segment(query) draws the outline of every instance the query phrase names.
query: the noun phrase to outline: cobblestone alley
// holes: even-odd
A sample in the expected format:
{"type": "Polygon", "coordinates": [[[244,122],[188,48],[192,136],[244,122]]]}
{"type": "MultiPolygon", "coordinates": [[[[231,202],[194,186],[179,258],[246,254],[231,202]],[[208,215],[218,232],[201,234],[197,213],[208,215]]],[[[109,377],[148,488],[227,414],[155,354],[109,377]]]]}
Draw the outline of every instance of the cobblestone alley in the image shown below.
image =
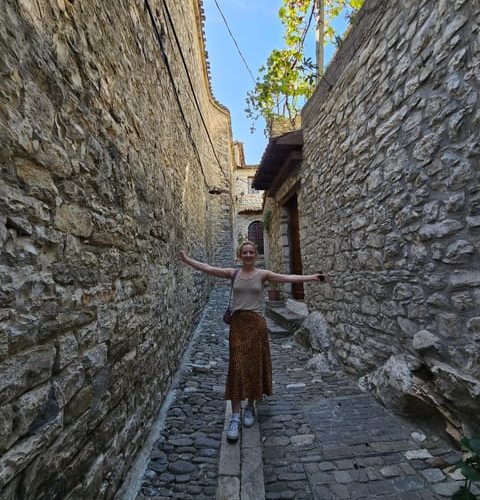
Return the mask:
{"type": "MultiPolygon", "coordinates": [[[[480,1],[348,0],[317,1],[95,0],[5,0],[0,15],[0,500],[111,500],[414,499],[451,498],[465,481],[454,465],[463,457],[458,446],[480,433],[480,1]],[[234,416],[224,398],[229,352],[229,328],[221,321],[229,298],[229,282],[213,283],[211,275],[226,277],[239,256],[245,281],[233,297],[234,323],[249,315],[249,322],[237,328],[246,354],[234,354],[228,385],[231,398],[272,392],[265,325],[249,312],[263,313],[263,291],[269,298],[267,320],[273,366],[273,395],[257,404],[256,417],[238,432],[241,417],[236,398],[234,416]],[[257,57],[267,45],[268,31],[286,22],[283,41],[308,40],[307,32],[328,33],[329,15],[337,11],[345,25],[330,45],[334,53],[323,59],[319,42],[317,56],[277,46],[258,73],[253,87],[240,89],[247,74],[231,41],[238,29],[226,29],[234,21],[257,57]],[[283,79],[276,62],[295,53],[307,58],[300,64],[287,62],[286,79],[272,112],[255,99],[270,66],[283,79]],[[256,154],[248,133],[257,116],[266,118],[256,154]],[[412,409],[433,422],[406,420],[412,409]],[[215,49],[225,49],[226,63],[216,61],[215,49]],[[243,110],[249,123],[243,131],[237,124],[243,110]],[[217,89],[217,81],[227,85],[230,99],[217,89]],[[247,240],[255,244],[242,256],[242,244],[247,240]],[[242,391],[259,380],[264,386],[242,391]]],[[[237,345],[237,329],[234,324],[231,346],[237,345]]]]}
{"type": "MultiPolygon", "coordinates": [[[[361,393],[352,378],[341,372],[318,374],[304,368],[310,355],[290,338],[272,336],[271,342],[274,376],[274,395],[258,406],[261,436],[266,499],[343,499],[347,498],[418,499],[449,498],[463,482],[449,476],[446,470],[460,458],[460,453],[434,435],[427,436],[407,422],[389,413],[368,394],[361,393]]],[[[174,498],[183,499],[212,499],[216,497],[218,468],[225,408],[223,393],[228,356],[227,327],[221,322],[220,313],[226,304],[229,289],[219,285],[213,292],[188,349],[171,393],[170,402],[148,455],[130,483],[124,498],[137,500],[174,498]]]]}

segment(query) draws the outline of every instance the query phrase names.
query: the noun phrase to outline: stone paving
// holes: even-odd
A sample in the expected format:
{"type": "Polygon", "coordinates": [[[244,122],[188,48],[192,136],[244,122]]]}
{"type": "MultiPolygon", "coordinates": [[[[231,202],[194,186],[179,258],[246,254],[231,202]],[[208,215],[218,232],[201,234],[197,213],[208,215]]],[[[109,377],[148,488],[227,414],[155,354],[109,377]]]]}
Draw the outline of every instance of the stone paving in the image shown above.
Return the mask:
{"type": "MultiPolygon", "coordinates": [[[[447,498],[458,489],[460,482],[446,475],[446,468],[459,460],[461,455],[440,439],[433,436],[428,437],[405,421],[387,411],[368,394],[361,393],[351,377],[341,372],[319,374],[305,369],[309,354],[289,338],[273,337],[271,343],[274,372],[274,395],[257,405],[262,441],[266,499],[343,499],[347,498],[418,499],[447,498]]],[[[222,323],[221,316],[228,300],[228,287],[219,285],[213,292],[191,343],[190,353],[184,361],[177,382],[173,388],[173,401],[168,409],[163,427],[150,453],[149,460],[136,500],[176,498],[181,499],[215,499],[219,457],[225,410],[223,396],[228,354],[228,327],[222,323]]]]}
{"type": "Polygon", "coordinates": [[[224,425],[225,405],[223,394],[227,368],[228,350],[228,327],[221,320],[228,301],[228,286],[218,286],[213,291],[193,339],[189,355],[185,360],[177,384],[173,387],[174,399],[167,412],[165,423],[159,437],[150,453],[150,460],[136,500],[174,498],[188,500],[194,498],[198,500],[216,498],[218,463],[222,432],[224,425]]]}
{"type": "Polygon", "coordinates": [[[274,395],[259,405],[259,417],[263,446],[263,457],[266,499],[316,499],[321,500],[355,498],[372,499],[376,498],[413,500],[450,497],[462,483],[444,474],[449,464],[456,463],[462,455],[434,435],[428,437],[404,420],[388,412],[369,394],[361,393],[352,378],[343,373],[335,372],[321,375],[304,369],[310,355],[290,339],[273,339],[271,343],[274,372],[274,395]]]}

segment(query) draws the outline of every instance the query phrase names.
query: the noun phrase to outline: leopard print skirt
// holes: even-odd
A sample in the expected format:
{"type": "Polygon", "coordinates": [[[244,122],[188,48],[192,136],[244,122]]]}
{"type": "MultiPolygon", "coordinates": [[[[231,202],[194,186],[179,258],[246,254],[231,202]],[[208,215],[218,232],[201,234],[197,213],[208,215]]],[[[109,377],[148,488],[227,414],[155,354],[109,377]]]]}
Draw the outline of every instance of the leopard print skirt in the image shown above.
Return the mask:
{"type": "Polygon", "coordinates": [[[247,398],[254,400],[261,400],[264,395],[272,395],[272,367],[267,327],[265,318],[252,311],[242,310],[234,312],[230,325],[229,342],[229,365],[225,393],[225,400],[243,400],[247,398]]]}

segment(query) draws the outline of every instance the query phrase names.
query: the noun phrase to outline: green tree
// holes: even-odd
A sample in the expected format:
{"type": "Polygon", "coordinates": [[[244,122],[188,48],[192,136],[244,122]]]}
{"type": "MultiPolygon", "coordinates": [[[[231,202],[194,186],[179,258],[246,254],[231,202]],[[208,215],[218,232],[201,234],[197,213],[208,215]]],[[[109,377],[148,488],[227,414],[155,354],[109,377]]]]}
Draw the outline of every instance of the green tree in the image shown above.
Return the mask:
{"type": "MultiPolygon", "coordinates": [[[[314,89],[316,80],[319,72],[323,72],[323,68],[317,68],[314,62],[304,55],[305,40],[308,32],[315,22],[317,1],[312,0],[282,0],[283,2],[278,14],[284,28],[284,47],[280,49],[274,49],[263,66],[259,70],[259,75],[254,89],[247,94],[247,105],[246,109],[247,117],[254,121],[262,115],[267,123],[267,131],[273,119],[283,117],[289,120],[294,125],[297,116],[306,99],[310,97],[314,89]]],[[[332,21],[343,12],[351,19],[363,4],[363,0],[324,0],[324,30],[324,43],[333,42],[338,44],[339,38],[332,26],[332,21]]]]}

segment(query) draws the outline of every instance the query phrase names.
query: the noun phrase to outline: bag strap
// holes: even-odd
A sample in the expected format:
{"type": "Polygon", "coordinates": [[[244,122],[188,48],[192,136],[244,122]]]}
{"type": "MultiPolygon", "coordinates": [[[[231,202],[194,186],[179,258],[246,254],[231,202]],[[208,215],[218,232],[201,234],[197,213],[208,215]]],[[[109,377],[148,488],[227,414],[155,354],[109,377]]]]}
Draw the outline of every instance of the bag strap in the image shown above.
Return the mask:
{"type": "Polygon", "coordinates": [[[233,289],[234,282],[240,270],[241,269],[236,269],[234,272],[233,278],[231,280],[231,285],[229,301],[229,306],[227,307],[230,307],[231,303],[231,301],[233,289]]]}

